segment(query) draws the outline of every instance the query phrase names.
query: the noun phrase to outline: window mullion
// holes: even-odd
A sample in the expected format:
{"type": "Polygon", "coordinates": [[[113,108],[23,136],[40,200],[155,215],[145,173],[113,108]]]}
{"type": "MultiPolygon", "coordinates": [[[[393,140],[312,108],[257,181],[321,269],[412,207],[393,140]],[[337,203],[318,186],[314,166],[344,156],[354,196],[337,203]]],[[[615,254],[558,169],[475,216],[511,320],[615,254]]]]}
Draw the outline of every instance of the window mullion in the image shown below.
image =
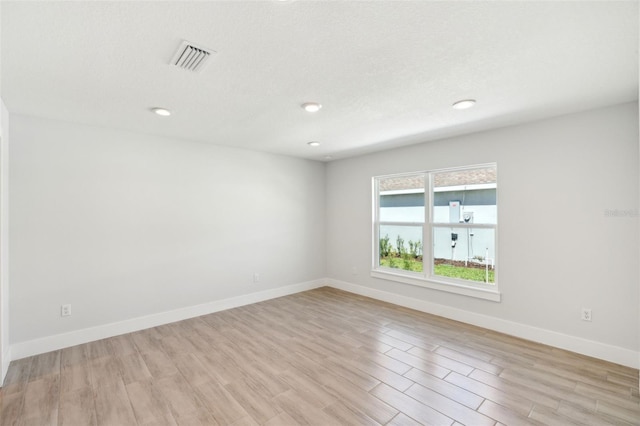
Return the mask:
{"type": "Polygon", "coordinates": [[[433,262],[431,260],[433,256],[433,246],[431,237],[432,233],[431,230],[432,214],[433,216],[432,207],[432,190],[431,173],[424,173],[424,186],[425,190],[424,192],[425,214],[423,230],[423,271],[426,277],[432,276],[432,266],[433,262]]]}
{"type": "Polygon", "coordinates": [[[373,254],[372,252],[373,257],[372,260],[373,268],[376,269],[380,267],[380,249],[379,251],[380,239],[379,231],[380,225],[380,195],[378,179],[373,178],[373,202],[374,206],[373,219],[373,228],[372,232],[374,237],[374,243],[372,248],[373,254]]]}
{"type": "Polygon", "coordinates": [[[471,229],[475,228],[480,229],[496,229],[498,225],[490,223],[433,223],[430,225],[436,228],[458,228],[471,229]]]}

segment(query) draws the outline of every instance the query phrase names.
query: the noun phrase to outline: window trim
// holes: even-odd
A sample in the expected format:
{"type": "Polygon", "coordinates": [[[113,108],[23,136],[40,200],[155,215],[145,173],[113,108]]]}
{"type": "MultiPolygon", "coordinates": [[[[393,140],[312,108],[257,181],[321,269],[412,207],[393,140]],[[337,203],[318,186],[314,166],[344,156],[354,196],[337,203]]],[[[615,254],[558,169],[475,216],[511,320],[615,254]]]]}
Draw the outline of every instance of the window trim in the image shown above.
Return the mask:
{"type": "MultiPolygon", "coordinates": [[[[460,223],[433,222],[434,208],[434,200],[433,175],[437,173],[468,170],[491,167],[495,167],[497,172],[497,163],[487,163],[467,166],[375,176],[372,178],[373,202],[372,223],[373,227],[372,262],[371,277],[448,292],[496,302],[501,302],[501,295],[498,284],[498,268],[494,268],[494,284],[489,284],[437,276],[433,274],[433,228],[438,227],[463,228],[482,228],[494,230],[495,260],[496,266],[498,255],[498,224],[492,224],[476,223],[472,224],[460,223]],[[425,204],[424,222],[412,222],[380,221],[380,198],[379,181],[385,178],[411,176],[422,175],[424,180],[425,204]],[[417,226],[422,227],[423,249],[423,269],[422,273],[385,267],[380,266],[380,225],[417,226]],[[426,241],[431,241],[427,246],[426,241]]],[[[496,201],[498,196],[496,182],[496,201]]]]}

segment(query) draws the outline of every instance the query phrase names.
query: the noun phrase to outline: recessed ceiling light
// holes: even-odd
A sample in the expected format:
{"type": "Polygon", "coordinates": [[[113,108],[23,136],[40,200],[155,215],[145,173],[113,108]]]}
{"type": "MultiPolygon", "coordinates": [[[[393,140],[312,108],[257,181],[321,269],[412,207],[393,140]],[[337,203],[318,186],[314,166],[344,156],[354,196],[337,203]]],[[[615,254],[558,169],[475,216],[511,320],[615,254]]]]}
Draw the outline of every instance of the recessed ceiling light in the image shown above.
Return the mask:
{"type": "Polygon", "coordinates": [[[472,99],[468,99],[466,100],[461,100],[456,102],[451,106],[455,109],[459,110],[471,108],[476,102],[476,101],[472,99]]]}
{"type": "Polygon", "coordinates": [[[318,103],[312,102],[306,102],[308,103],[304,103],[301,105],[304,110],[308,112],[315,112],[319,111],[322,107],[322,105],[318,103]]]}
{"type": "Polygon", "coordinates": [[[155,107],[157,108],[152,108],[151,111],[158,115],[163,116],[169,116],[171,115],[171,111],[167,109],[163,108],[161,108],[155,107]]]}
{"type": "Polygon", "coordinates": [[[320,142],[316,141],[310,141],[312,142],[308,142],[308,145],[312,147],[316,147],[320,146],[320,142]]]}

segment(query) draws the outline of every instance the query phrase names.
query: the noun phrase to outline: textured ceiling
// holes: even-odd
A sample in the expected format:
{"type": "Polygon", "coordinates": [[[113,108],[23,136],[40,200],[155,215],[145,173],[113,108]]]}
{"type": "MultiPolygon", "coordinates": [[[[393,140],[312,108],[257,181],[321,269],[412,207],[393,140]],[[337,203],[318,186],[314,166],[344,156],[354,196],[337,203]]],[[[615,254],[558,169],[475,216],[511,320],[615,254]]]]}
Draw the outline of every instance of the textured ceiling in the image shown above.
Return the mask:
{"type": "Polygon", "coordinates": [[[22,2],[1,1],[1,96],[11,112],[321,160],[329,154],[336,159],[361,153],[497,127],[638,99],[638,2],[383,2],[292,1],[164,2],[22,2]],[[218,52],[202,73],[191,73],[168,64],[183,39],[218,52]],[[476,107],[461,111],[450,108],[454,100],[477,98],[476,107]],[[316,115],[302,111],[300,104],[307,101],[318,101],[324,106],[316,115]],[[170,118],[158,117],[148,111],[157,105],[174,110],[170,118]],[[308,141],[321,141],[321,147],[308,147],[308,141]]]}

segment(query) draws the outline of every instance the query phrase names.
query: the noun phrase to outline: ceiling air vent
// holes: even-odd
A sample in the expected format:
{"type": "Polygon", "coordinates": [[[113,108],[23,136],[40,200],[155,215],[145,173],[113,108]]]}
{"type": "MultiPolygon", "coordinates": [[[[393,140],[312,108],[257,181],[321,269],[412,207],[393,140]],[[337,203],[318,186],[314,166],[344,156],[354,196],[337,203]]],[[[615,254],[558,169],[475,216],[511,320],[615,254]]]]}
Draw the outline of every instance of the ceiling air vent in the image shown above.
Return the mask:
{"type": "Polygon", "coordinates": [[[186,41],[183,41],[179,47],[171,62],[171,64],[185,70],[196,72],[202,71],[215,52],[186,41]]]}

